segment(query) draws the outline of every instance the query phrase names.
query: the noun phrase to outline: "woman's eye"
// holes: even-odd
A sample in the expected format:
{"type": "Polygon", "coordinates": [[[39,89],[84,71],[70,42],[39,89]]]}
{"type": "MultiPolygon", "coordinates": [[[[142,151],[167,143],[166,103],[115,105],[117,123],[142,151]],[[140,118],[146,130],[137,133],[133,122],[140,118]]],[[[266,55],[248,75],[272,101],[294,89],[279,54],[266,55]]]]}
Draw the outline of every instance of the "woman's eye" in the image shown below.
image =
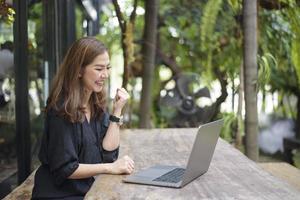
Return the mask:
{"type": "Polygon", "coordinates": [[[108,67],[99,68],[95,68],[95,70],[99,71],[103,71],[105,69],[110,70],[111,68],[111,66],[106,66],[108,67]]]}

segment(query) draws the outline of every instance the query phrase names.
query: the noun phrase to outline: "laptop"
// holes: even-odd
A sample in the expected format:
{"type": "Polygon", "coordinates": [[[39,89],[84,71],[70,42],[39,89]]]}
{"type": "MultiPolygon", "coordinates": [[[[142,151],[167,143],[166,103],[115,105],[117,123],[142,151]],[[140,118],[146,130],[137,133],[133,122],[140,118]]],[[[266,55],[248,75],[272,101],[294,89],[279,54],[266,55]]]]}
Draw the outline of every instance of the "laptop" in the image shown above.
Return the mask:
{"type": "Polygon", "coordinates": [[[133,174],[126,177],[123,181],[127,183],[146,184],[146,185],[163,186],[167,187],[180,188],[184,186],[205,173],[206,173],[209,167],[220,132],[224,119],[215,121],[200,126],[196,135],[192,150],[189,157],[186,167],[184,168],[177,166],[172,166],[158,165],[145,169],[133,174]]]}

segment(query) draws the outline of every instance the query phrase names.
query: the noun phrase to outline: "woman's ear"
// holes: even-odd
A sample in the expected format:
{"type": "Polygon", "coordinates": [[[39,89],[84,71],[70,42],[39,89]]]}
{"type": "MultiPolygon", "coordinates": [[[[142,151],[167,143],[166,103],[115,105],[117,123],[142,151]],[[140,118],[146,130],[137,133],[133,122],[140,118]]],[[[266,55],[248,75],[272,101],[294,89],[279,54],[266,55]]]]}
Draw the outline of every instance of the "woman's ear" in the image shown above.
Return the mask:
{"type": "Polygon", "coordinates": [[[78,76],[80,78],[82,78],[82,75],[84,71],[85,70],[81,69],[78,76]]]}

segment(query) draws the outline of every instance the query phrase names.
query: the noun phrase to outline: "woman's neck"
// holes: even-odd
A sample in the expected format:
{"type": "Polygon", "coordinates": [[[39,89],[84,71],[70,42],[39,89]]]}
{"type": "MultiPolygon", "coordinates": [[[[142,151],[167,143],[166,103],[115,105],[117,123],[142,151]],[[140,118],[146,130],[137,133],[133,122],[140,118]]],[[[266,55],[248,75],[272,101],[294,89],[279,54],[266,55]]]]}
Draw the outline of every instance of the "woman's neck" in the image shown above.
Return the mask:
{"type": "Polygon", "coordinates": [[[93,92],[85,90],[84,93],[84,95],[82,103],[83,107],[85,107],[89,105],[89,101],[92,93],[93,92]]]}
{"type": "Polygon", "coordinates": [[[91,115],[91,110],[89,102],[91,96],[91,92],[86,91],[84,96],[83,98],[83,102],[82,106],[84,107],[85,113],[86,118],[89,123],[91,115]]]}
{"type": "Polygon", "coordinates": [[[91,110],[89,104],[86,108],[85,106],[85,116],[88,122],[90,122],[91,114],[91,110]]]}

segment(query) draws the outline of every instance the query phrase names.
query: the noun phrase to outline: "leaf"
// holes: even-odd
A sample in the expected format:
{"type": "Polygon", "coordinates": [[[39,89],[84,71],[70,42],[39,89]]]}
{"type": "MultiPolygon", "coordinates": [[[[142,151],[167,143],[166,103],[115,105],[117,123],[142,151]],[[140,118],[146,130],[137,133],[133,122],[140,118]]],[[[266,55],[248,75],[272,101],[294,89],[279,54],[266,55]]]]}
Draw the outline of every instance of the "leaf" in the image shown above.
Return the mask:
{"type": "Polygon", "coordinates": [[[223,113],[224,124],[221,130],[221,132],[220,136],[227,141],[231,142],[233,138],[232,135],[234,131],[233,128],[234,127],[237,125],[238,121],[238,119],[235,113],[223,113]]]}
{"type": "Polygon", "coordinates": [[[292,45],[291,50],[291,59],[296,72],[297,77],[298,81],[298,86],[300,86],[300,26],[300,13],[299,9],[295,8],[292,8],[288,14],[290,19],[291,29],[294,34],[291,41],[292,45]]]}
{"type": "Polygon", "coordinates": [[[239,13],[241,9],[242,5],[241,7],[241,1],[239,0],[228,0],[228,3],[232,8],[235,14],[239,13]]]}
{"type": "Polygon", "coordinates": [[[207,57],[206,64],[209,69],[211,68],[212,56],[212,54],[214,46],[214,39],[215,39],[214,35],[214,31],[218,14],[222,6],[222,0],[209,0],[206,4],[204,8],[204,13],[202,17],[201,24],[201,31],[200,35],[201,43],[201,49],[203,52],[207,52],[208,56],[207,57]]]}
{"type": "Polygon", "coordinates": [[[260,88],[262,88],[267,84],[270,82],[271,76],[271,69],[273,68],[277,68],[277,62],[273,55],[270,53],[266,53],[266,54],[258,58],[259,69],[258,74],[258,83],[260,88]]]}

